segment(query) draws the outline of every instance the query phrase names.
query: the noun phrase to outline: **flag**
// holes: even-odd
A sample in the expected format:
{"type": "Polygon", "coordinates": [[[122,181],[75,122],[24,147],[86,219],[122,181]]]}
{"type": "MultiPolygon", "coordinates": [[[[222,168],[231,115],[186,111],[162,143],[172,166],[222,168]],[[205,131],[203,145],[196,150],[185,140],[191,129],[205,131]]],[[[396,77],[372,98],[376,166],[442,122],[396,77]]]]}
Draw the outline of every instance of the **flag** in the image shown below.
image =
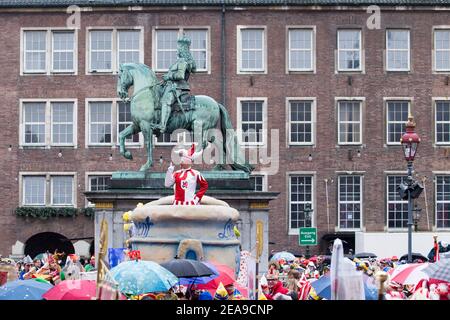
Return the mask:
{"type": "Polygon", "coordinates": [[[440,260],[439,253],[439,245],[437,241],[437,237],[435,237],[434,242],[434,246],[435,254],[434,261],[436,262],[440,260]]]}
{"type": "Polygon", "coordinates": [[[305,274],[303,273],[298,283],[299,287],[300,287],[299,294],[299,300],[308,300],[308,297],[311,289],[311,285],[310,281],[307,280],[305,274]]]}

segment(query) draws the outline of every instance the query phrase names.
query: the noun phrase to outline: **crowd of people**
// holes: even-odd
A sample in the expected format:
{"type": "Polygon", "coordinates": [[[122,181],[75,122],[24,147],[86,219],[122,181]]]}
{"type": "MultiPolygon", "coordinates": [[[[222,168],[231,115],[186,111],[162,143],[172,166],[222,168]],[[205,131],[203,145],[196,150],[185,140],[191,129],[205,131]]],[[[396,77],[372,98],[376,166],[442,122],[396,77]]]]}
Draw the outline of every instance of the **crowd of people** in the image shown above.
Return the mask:
{"type": "Polygon", "coordinates": [[[63,253],[59,253],[55,252],[54,254],[46,253],[32,259],[29,255],[16,263],[17,276],[19,280],[24,280],[36,278],[45,280],[52,284],[56,284],[61,281],[67,279],[80,278],[81,273],[96,271],[95,261],[95,257],[93,256],[89,259],[80,258],[78,255],[72,254],[67,255],[63,253]]]}

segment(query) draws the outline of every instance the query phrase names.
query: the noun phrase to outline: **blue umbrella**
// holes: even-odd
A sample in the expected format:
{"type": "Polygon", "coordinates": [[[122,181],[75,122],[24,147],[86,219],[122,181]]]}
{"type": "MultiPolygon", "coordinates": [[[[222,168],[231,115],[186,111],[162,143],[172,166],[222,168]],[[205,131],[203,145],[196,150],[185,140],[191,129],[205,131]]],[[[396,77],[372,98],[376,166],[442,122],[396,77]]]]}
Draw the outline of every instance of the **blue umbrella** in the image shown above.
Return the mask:
{"type": "MultiPolygon", "coordinates": [[[[317,280],[313,281],[311,285],[314,289],[316,293],[319,297],[331,300],[331,283],[330,276],[327,274],[317,280]]],[[[378,296],[378,292],[372,277],[371,278],[366,275],[363,275],[363,279],[365,295],[365,300],[377,300],[378,296]]]]}
{"type": "Polygon", "coordinates": [[[0,300],[43,300],[42,295],[52,288],[53,286],[50,284],[39,282],[32,279],[26,280],[17,280],[9,282],[4,285],[0,287],[0,300]]]}
{"type": "Polygon", "coordinates": [[[271,259],[271,261],[277,261],[281,259],[283,259],[287,261],[294,261],[296,257],[292,254],[288,252],[284,251],[280,252],[278,252],[273,255],[271,259]]]}
{"type": "Polygon", "coordinates": [[[112,278],[118,285],[121,292],[127,294],[136,295],[153,292],[164,292],[169,290],[173,286],[178,283],[178,278],[169,271],[155,262],[149,261],[135,260],[137,261],[129,261],[123,262],[110,270],[110,274],[108,278],[112,278]]]}
{"type": "Polygon", "coordinates": [[[204,264],[214,273],[210,276],[201,277],[195,278],[186,278],[180,277],[178,282],[182,285],[204,284],[205,284],[209,282],[219,276],[219,273],[217,269],[213,264],[206,262],[201,262],[204,264]]]}

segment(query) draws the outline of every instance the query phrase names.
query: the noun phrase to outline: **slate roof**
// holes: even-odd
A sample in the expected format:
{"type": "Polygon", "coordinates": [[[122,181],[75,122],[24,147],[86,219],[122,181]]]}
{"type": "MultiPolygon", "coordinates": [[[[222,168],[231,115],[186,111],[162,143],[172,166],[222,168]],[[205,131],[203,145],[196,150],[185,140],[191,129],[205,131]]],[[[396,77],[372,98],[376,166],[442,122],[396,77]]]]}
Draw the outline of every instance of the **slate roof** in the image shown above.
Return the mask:
{"type": "Polygon", "coordinates": [[[71,5],[86,6],[128,6],[132,5],[137,6],[179,6],[183,5],[198,6],[219,6],[223,5],[230,6],[265,6],[269,5],[274,6],[278,5],[305,6],[319,5],[324,6],[344,5],[348,6],[367,5],[371,5],[375,4],[381,6],[386,5],[390,6],[395,5],[401,5],[406,6],[410,5],[417,6],[421,5],[430,6],[440,5],[445,6],[450,6],[450,0],[0,0],[0,7],[7,8],[54,7],[67,7],[71,5]]]}

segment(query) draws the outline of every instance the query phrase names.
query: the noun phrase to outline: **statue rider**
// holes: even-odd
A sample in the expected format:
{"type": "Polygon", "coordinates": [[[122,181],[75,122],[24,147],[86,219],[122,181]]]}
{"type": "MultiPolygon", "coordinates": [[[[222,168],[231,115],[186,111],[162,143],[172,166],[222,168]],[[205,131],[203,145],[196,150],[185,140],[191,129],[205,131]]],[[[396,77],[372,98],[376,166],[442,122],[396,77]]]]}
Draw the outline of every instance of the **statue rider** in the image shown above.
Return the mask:
{"type": "MultiPolygon", "coordinates": [[[[157,127],[160,131],[160,133],[164,133],[166,129],[167,123],[172,111],[171,107],[176,100],[179,104],[182,96],[189,93],[190,89],[188,82],[190,74],[196,72],[196,64],[189,50],[191,42],[190,39],[183,35],[182,38],[178,39],[177,54],[177,61],[171,66],[166,74],[164,74],[163,79],[165,82],[163,89],[163,93],[160,100],[161,102],[161,118],[160,123],[157,127]]],[[[182,108],[181,104],[179,108],[182,108]]]]}

